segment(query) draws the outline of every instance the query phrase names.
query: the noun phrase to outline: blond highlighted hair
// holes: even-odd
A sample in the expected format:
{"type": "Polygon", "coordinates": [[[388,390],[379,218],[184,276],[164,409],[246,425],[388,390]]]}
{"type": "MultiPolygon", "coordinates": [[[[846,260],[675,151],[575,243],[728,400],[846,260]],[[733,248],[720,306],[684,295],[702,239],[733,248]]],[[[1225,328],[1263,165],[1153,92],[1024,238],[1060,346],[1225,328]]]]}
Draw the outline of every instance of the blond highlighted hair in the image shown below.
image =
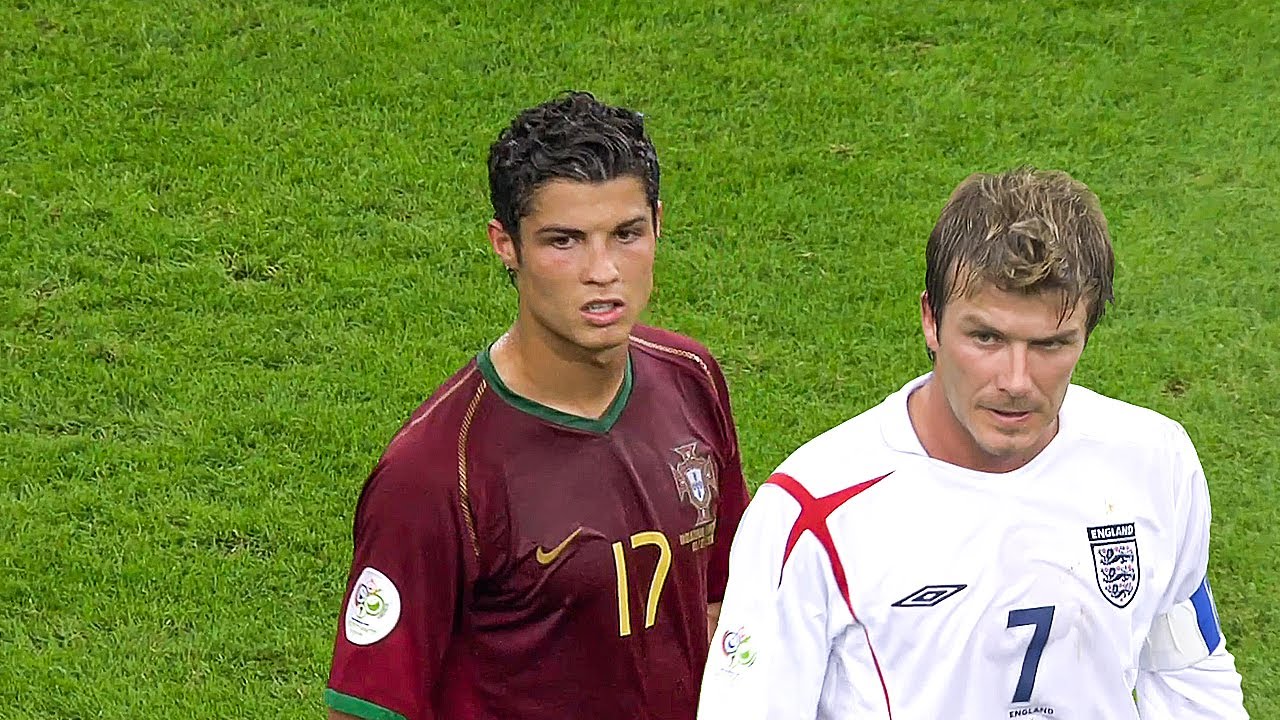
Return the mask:
{"type": "Polygon", "coordinates": [[[956,187],[930,234],[926,250],[926,290],[935,321],[940,323],[948,299],[970,295],[988,284],[1008,292],[1061,294],[1063,320],[1068,316],[1082,299],[1086,302],[1086,329],[1091,333],[1101,318],[1107,303],[1113,301],[1114,256],[1107,222],[1095,193],[1065,172],[1024,167],[998,174],[974,173],[956,187]]]}

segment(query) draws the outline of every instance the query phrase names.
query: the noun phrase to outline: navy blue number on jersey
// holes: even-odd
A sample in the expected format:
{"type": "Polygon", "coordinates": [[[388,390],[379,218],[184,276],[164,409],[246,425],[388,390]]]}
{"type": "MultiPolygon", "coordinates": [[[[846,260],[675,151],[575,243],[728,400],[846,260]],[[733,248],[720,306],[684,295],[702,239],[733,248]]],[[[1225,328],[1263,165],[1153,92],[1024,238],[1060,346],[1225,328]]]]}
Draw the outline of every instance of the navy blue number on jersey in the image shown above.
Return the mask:
{"type": "Polygon", "coordinates": [[[1055,605],[1009,611],[1007,628],[1011,628],[1034,625],[1034,630],[1026,652],[1013,699],[1015,703],[1029,702],[1042,653],[1049,637],[1055,605]]]}

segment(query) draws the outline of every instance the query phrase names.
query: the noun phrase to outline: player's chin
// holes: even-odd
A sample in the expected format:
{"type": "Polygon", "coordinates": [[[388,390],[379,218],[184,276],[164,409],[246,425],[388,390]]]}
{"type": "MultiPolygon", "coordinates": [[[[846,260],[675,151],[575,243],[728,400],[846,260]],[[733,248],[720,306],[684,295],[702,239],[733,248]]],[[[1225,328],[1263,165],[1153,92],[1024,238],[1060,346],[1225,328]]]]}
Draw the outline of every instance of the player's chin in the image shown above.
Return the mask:
{"type": "Polygon", "coordinates": [[[1041,434],[1033,429],[1029,428],[1011,432],[1006,429],[991,428],[988,432],[984,443],[986,451],[994,457],[1013,458],[1022,456],[1035,447],[1041,434]]]}
{"type": "Polygon", "coordinates": [[[621,321],[604,327],[591,327],[578,334],[578,345],[586,350],[594,352],[602,352],[617,348],[628,344],[631,331],[635,323],[621,321]]]}

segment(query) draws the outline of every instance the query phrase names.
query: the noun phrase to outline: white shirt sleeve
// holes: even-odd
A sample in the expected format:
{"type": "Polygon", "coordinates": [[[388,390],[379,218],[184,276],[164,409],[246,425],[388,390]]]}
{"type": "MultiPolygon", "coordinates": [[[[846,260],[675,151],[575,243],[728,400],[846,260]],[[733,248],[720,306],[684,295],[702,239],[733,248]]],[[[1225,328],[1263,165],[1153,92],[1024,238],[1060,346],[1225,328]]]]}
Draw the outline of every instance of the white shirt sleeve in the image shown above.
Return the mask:
{"type": "Polygon", "coordinates": [[[1241,680],[1222,633],[1207,576],[1211,511],[1207,483],[1195,449],[1183,429],[1179,426],[1172,443],[1171,453],[1175,459],[1175,513],[1182,528],[1182,541],[1175,559],[1175,573],[1164,613],[1154,622],[1142,651],[1136,688],[1140,716],[1145,720],[1177,719],[1182,720],[1236,720],[1249,718],[1243,704],[1241,680]]]}
{"type": "Polygon", "coordinates": [[[1137,690],[1140,717],[1144,720],[1245,720],[1249,717],[1243,706],[1240,675],[1236,672],[1233,656],[1221,644],[1211,655],[1188,667],[1178,670],[1155,671],[1141,670],[1138,677],[1137,690]]]}
{"type": "Polygon", "coordinates": [[[705,670],[698,713],[699,720],[812,720],[816,717],[834,633],[848,624],[848,612],[831,603],[832,596],[840,596],[831,586],[829,565],[821,545],[810,532],[799,537],[783,568],[788,537],[799,513],[799,504],[780,488],[762,485],[751,502],[733,541],[727,590],[705,670]],[[832,616],[834,611],[844,612],[844,619],[832,616]]]}

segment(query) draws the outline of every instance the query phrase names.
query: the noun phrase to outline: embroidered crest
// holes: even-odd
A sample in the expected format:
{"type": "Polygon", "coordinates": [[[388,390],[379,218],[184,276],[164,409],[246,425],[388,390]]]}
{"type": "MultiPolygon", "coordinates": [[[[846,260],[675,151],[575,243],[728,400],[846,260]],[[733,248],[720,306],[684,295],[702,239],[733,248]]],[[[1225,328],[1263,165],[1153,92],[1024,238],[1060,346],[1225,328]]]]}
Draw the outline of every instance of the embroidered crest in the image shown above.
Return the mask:
{"type": "Polygon", "coordinates": [[[1140,571],[1138,547],[1134,522],[1101,526],[1089,527],[1087,531],[1092,553],[1098,587],[1107,601],[1119,608],[1125,608],[1136,595],[1140,581],[1140,571]]]}
{"type": "Polygon", "coordinates": [[[698,512],[695,527],[712,522],[713,518],[710,510],[713,502],[714,496],[718,491],[716,469],[713,461],[707,455],[697,455],[698,447],[696,441],[672,449],[681,458],[679,463],[670,467],[681,499],[688,501],[698,512]]]}

